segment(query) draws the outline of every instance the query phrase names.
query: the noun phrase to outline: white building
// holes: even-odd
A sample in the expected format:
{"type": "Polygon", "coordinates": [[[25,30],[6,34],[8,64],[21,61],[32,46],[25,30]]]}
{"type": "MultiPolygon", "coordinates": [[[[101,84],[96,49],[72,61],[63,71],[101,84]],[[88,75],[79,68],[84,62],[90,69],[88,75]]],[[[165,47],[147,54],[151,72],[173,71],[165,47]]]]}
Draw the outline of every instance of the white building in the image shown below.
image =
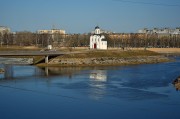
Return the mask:
{"type": "Polygon", "coordinates": [[[101,31],[99,27],[97,25],[95,28],[94,35],[93,33],[90,37],[90,49],[107,49],[107,41],[105,40],[105,36],[103,35],[101,35],[101,31]]]}
{"type": "Polygon", "coordinates": [[[2,26],[0,26],[0,32],[2,35],[6,33],[10,33],[10,28],[2,26]]]}
{"type": "Polygon", "coordinates": [[[137,33],[141,33],[154,34],[152,33],[162,34],[163,36],[163,34],[167,35],[172,34],[180,34],[180,28],[173,29],[167,28],[158,29],[160,28],[149,29],[145,28],[137,31],[139,32],[137,33]]]}

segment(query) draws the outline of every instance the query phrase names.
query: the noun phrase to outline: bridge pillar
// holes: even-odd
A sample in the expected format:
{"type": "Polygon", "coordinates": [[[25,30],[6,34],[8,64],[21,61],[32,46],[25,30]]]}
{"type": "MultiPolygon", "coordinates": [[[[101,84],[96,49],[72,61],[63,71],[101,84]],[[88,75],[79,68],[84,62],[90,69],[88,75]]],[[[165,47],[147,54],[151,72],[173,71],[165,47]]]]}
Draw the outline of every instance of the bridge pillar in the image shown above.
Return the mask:
{"type": "Polygon", "coordinates": [[[45,56],[45,63],[49,64],[48,63],[48,57],[50,56],[45,56]]]}

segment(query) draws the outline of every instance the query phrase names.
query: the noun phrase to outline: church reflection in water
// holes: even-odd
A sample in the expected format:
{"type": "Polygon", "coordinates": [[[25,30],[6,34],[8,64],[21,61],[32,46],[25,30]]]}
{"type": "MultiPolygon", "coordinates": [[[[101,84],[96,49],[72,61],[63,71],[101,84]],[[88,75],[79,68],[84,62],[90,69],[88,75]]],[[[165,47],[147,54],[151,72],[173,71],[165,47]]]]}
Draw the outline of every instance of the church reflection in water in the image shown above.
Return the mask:
{"type": "MultiPolygon", "coordinates": [[[[87,82],[88,87],[84,88],[84,90],[87,90],[87,95],[88,93],[89,98],[96,100],[98,100],[104,97],[107,93],[107,84],[108,80],[107,75],[107,70],[98,70],[95,68],[87,68],[88,70],[90,69],[90,72],[88,72],[89,78],[89,80],[82,80],[83,84],[79,85],[83,87],[85,86],[87,82]]],[[[47,76],[67,76],[71,79],[76,74],[81,74],[81,71],[84,69],[81,67],[46,67],[44,68],[43,69],[46,77],[47,76]]],[[[71,84],[72,83],[68,84],[66,84],[70,86],[71,84]]]]}
{"type": "Polygon", "coordinates": [[[106,82],[107,80],[107,74],[106,70],[97,70],[93,71],[90,75],[90,79],[93,79],[97,81],[106,82]]]}
{"type": "Polygon", "coordinates": [[[98,100],[105,96],[106,92],[107,75],[107,71],[105,70],[95,70],[91,72],[90,75],[90,81],[89,86],[90,84],[90,89],[88,90],[90,90],[89,94],[90,98],[97,100],[98,100]]]}
{"type": "MultiPolygon", "coordinates": [[[[90,98],[96,100],[102,99],[107,93],[108,78],[107,77],[107,70],[98,70],[97,68],[91,67],[67,67],[48,67],[40,68],[32,66],[24,66],[8,65],[4,65],[3,67],[5,71],[5,73],[0,75],[0,79],[1,81],[5,80],[9,80],[9,81],[13,80],[17,80],[21,79],[25,80],[26,79],[53,79],[57,82],[61,82],[60,78],[58,77],[67,77],[70,79],[75,79],[73,78],[78,74],[84,74],[80,79],[76,78],[77,80],[73,82],[75,83],[71,83],[72,81],[69,83],[64,83],[64,85],[59,88],[65,87],[63,88],[65,88],[69,87],[77,89],[80,87],[78,86],[82,87],[83,91],[87,91],[87,93],[86,93],[89,97],[90,98]],[[77,84],[76,83],[80,83],[76,86],[75,87],[73,86],[77,84]],[[88,70],[88,72],[87,73],[86,71],[88,70]],[[86,72],[86,73],[83,72],[85,71],[86,72]],[[88,80],[85,79],[88,78],[88,80]]],[[[48,84],[52,82],[49,82],[54,80],[47,80],[48,84]]],[[[67,82],[69,81],[68,79],[67,82]]]]}

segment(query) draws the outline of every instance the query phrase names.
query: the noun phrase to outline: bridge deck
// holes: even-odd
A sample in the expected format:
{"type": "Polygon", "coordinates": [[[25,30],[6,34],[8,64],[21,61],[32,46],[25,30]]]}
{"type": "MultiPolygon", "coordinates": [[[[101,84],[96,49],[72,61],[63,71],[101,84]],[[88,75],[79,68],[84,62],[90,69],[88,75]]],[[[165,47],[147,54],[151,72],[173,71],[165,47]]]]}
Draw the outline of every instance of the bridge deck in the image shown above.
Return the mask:
{"type": "Polygon", "coordinates": [[[71,54],[70,52],[66,52],[56,51],[0,51],[0,56],[56,56],[60,55],[71,54]]]}

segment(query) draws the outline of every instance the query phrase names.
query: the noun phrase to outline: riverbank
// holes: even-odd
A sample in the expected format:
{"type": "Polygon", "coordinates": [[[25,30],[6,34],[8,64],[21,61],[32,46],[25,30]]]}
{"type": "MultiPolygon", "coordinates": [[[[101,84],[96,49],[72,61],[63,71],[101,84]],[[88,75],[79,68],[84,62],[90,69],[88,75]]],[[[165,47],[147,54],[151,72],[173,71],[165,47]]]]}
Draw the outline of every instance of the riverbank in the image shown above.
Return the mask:
{"type": "MultiPolygon", "coordinates": [[[[86,47],[76,47],[71,49],[71,51],[66,47],[62,48],[59,48],[55,50],[58,51],[70,52],[71,54],[58,57],[49,60],[48,66],[103,66],[120,65],[141,64],[146,64],[164,62],[170,61],[171,60],[166,57],[162,55],[179,55],[180,53],[180,48],[146,48],[146,50],[143,49],[145,48],[126,48],[123,50],[120,48],[108,48],[108,50],[90,50],[86,47]],[[74,54],[71,52],[76,52],[76,51],[80,53],[78,54],[74,54]]],[[[39,56],[38,58],[34,57],[25,57],[23,58],[17,57],[13,59],[12,58],[4,59],[0,59],[0,63],[3,64],[33,64],[33,60],[35,61],[39,59],[39,56]]],[[[21,50],[39,51],[40,49],[32,47],[17,48],[11,47],[13,48],[1,48],[1,51],[7,50],[7,49],[11,51],[23,51],[21,50]]],[[[38,64],[38,66],[47,66],[47,64],[43,63],[42,64],[38,64]]]]}
{"type": "Polygon", "coordinates": [[[56,58],[51,59],[49,63],[47,64],[43,63],[36,65],[39,66],[117,66],[126,65],[145,64],[158,63],[162,62],[166,62],[170,61],[170,59],[158,53],[150,51],[138,50],[125,51],[117,50],[106,51],[90,50],[90,51],[82,53],[76,54],[71,54],[60,56],[56,58]]]}
{"type": "Polygon", "coordinates": [[[20,57],[14,58],[12,58],[8,57],[10,58],[6,57],[0,57],[0,64],[32,64],[33,62],[33,58],[18,58],[20,57]]]}

